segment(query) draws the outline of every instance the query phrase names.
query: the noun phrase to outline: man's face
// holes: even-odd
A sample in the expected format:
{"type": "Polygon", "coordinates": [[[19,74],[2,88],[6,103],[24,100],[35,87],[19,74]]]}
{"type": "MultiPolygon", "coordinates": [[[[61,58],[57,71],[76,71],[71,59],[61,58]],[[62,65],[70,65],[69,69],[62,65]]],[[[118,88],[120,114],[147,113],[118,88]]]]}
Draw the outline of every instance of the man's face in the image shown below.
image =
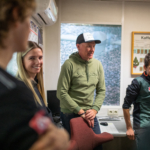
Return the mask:
{"type": "Polygon", "coordinates": [[[144,68],[148,75],[150,76],[150,65],[146,67],[144,65],[144,68]]]}
{"type": "Polygon", "coordinates": [[[95,49],[95,42],[91,42],[87,43],[83,43],[79,44],[76,45],[78,49],[79,54],[83,60],[87,60],[87,61],[92,58],[93,58],[93,56],[95,49]]]}

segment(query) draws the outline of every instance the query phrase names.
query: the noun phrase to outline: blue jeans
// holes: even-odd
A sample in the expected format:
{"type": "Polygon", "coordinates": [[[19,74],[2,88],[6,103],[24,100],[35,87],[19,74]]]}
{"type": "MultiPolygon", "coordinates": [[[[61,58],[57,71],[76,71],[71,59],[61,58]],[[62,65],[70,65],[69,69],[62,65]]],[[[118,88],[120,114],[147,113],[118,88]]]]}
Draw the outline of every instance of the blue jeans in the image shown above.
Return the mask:
{"type": "MultiPolygon", "coordinates": [[[[71,136],[70,125],[70,120],[73,118],[80,117],[78,114],[70,113],[69,114],[65,113],[65,114],[61,112],[61,118],[63,126],[68,132],[71,136]]],[[[100,132],[99,123],[96,117],[94,119],[94,128],[92,128],[94,132],[94,133],[98,134],[102,133],[100,132]]],[[[102,150],[102,145],[99,146],[94,149],[95,150],[102,150]]]]}

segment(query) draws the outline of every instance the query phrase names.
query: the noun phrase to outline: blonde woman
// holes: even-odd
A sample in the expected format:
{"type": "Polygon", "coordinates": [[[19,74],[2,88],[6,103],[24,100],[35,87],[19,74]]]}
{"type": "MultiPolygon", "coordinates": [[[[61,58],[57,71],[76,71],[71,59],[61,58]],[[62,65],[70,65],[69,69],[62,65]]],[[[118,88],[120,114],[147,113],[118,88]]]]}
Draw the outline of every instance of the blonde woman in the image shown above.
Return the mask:
{"type": "Polygon", "coordinates": [[[34,96],[34,99],[36,103],[37,107],[43,107],[48,113],[51,119],[52,119],[53,121],[52,116],[50,109],[48,109],[47,104],[46,98],[45,97],[43,79],[43,51],[41,47],[36,43],[31,41],[28,41],[28,47],[26,51],[24,52],[19,52],[17,55],[18,73],[17,75],[19,79],[21,79],[29,88],[32,92],[34,96]]]}

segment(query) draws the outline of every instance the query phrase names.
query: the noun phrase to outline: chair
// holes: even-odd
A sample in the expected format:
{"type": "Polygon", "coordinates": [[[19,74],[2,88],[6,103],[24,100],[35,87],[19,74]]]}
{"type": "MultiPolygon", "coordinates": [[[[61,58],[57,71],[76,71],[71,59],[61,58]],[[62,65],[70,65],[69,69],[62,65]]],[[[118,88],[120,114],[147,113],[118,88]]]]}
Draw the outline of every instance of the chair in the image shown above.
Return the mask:
{"type": "Polygon", "coordinates": [[[106,142],[113,140],[114,137],[110,134],[105,132],[106,133],[99,134],[95,134],[93,131],[88,125],[82,117],[76,117],[78,118],[74,118],[70,120],[71,136],[71,142],[70,146],[68,150],[92,150],[99,145],[100,145],[106,142]]]}

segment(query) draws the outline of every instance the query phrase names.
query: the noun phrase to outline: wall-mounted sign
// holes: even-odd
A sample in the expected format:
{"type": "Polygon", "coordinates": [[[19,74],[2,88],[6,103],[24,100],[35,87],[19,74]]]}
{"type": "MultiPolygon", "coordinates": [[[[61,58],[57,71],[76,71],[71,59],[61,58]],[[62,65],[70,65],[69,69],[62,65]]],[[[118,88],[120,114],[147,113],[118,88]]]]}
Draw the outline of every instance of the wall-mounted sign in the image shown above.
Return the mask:
{"type": "Polygon", "coordinates": [[[150,32],[132,32],[132,45],[131,60],[131,74],[134,75],[141,75],[143,73],[144,69],[144,59],[146,54],[150,53],[150,32]]]}
{"type": "Polygon", "coordinates": [[[31,19],[30,24],[30,32],[28,40],[30,41],[34,41],[34,42],[38,43],[38,27],[31,19]]]}

